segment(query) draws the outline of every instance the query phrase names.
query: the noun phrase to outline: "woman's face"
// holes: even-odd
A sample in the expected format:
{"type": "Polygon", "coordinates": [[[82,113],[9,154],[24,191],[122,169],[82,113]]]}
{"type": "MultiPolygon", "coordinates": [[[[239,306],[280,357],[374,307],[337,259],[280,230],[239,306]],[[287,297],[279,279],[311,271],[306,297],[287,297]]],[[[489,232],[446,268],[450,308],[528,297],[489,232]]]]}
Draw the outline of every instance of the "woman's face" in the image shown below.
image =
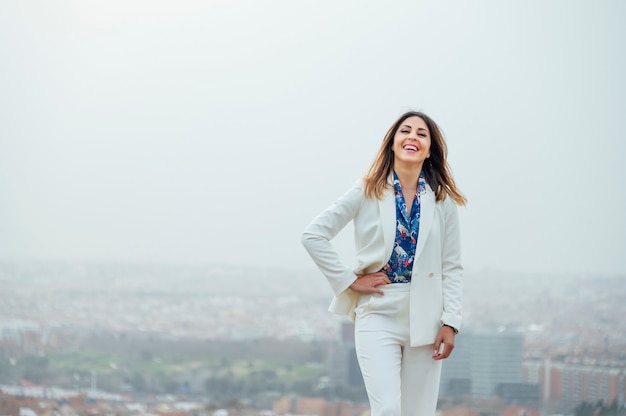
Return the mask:
{"type": "Polygon", "coordinates": [[[430,156],[430,148],[431,142],[430,133],[424,120],[416,116],[412,116],[403,121],[396,132],[394,138],[392,149],[394,153],[394,164],[403,164],[414,165],[420,169],[425,159],[430,156]]]}

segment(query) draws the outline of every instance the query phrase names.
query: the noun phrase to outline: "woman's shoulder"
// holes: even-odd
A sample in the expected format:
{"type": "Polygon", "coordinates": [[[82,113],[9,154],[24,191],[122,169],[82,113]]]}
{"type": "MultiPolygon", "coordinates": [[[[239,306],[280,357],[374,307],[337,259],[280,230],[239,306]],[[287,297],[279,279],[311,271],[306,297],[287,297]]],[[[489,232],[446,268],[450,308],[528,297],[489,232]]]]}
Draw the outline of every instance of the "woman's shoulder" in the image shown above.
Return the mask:
{"type": "Polygon", "coordinates": [[[364,192],[365,187],[362,179],[358,177],[348,189],[344,191],[343,195],[338,200],[346,200],[346,199],[350,200],[359,199],[359,200],[363,198],[364,192]]]}

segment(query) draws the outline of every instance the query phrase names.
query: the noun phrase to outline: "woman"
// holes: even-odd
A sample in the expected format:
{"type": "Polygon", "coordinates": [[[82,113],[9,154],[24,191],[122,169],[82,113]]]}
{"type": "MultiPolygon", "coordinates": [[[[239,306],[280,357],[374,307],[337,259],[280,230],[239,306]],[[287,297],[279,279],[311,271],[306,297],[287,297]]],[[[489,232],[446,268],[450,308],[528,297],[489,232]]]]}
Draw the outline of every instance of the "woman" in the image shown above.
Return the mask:
{"type": "Polygon", "coordinates": [[[435,415],[438,394],[442,360],[449,356],[454,347],[455,335],[461,327],[462,273],[459,227],[457,205],[465,205],[466,199],[457,188],[446,160],[447,148],[441,131],[435,122],[424,113],[411,111],[400,116],[392,125],[385,136],[376,159],[363,179],[311,222],[303,233],[302,242],[316,264],[328,280],[335,296],[329,309],[333,312],[346,315],[355,322],[355,348],[368,395],[372,416],[389,415],[435,415]],[[353,267],[345,266],[330,241],[353,220],[356,251],[353,267]]]}

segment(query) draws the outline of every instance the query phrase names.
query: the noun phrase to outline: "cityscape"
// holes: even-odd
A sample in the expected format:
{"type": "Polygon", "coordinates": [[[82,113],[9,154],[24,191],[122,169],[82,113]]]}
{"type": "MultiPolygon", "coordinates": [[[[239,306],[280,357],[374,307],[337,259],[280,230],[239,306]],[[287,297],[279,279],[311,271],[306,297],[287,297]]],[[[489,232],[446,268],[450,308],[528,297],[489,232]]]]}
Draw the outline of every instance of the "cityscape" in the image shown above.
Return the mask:
{"type": "MultiPolygon", "coordinates": [[[[226,416],[232,414],[368,415],[367,401],[355,356],[351,322],[326,311],[332,294],[323,277],[316,269],[253,269],[227,265],[173,265],[61,262],[6,262],[0,264],[0,415],[107,414],[124,415],[149,414],[226,416]]],[[[466,271],[464,321],[453,355],[444,363],[438,411],[441,416],[474,415],[562,415],[623,414],[626,394],[626,313],[624,276],[532,276],[489,270],[466,271]]]]}

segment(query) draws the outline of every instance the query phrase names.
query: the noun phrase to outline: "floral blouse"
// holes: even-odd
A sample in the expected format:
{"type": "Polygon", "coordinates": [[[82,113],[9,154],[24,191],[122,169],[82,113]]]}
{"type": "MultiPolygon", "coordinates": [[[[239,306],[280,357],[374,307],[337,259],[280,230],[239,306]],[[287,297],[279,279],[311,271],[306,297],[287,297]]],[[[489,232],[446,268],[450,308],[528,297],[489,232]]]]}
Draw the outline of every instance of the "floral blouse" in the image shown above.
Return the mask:
{"type": "Polygon", "coordinates": [[[411,277],[415,254],[419,229],[420,211],[420,197],[425,191],[425,177],[423,172],[420,173],[417,191],[413,199],[410,217],[407,211],[406,204],[400,183],[395,172],[393,172],[393,183],[395,191],[396,209],[396,235],[393,250],[389,262],[382,270],[386,272],[392,283],[407,283],[411,281],[411,277]]]}

